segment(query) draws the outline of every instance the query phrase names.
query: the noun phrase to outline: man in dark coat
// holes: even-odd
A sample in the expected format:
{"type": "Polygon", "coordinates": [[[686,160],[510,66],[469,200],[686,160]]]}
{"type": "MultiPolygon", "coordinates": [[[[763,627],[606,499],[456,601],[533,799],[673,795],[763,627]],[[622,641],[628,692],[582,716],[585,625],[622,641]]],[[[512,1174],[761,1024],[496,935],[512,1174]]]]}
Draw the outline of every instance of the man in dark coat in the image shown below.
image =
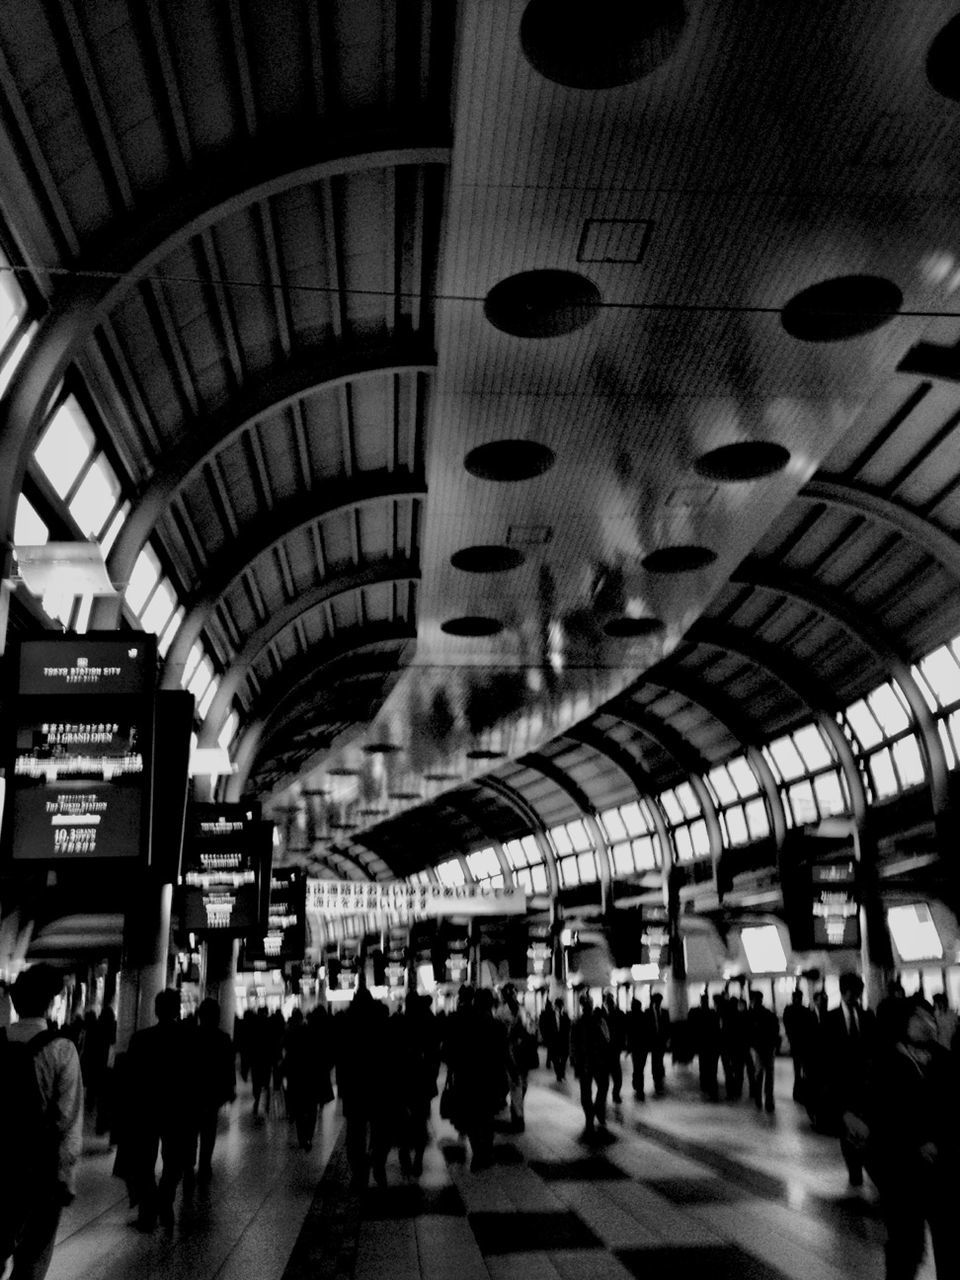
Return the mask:
{"type": "Polygon", "coordinates": [[[494,1016],[494,996],[490,988],[480,988],[459,1018],[457,1033],[450,1045],[450,1068],[453,1072],[455,1097],[454,1104],[457,1127],[467,1134],[472,1150],[471,1171],[478,1171],[489,1167],[493,1158],[494,1117],[505,1105],[509,1089],[507,1032],[503,1023],[494,1016]]]}
{"type": "MultiPolygon", "coordinates": [[[[663,995],[658,991],[650,996],[650,1004],[645,1012],[646,1044],[650,1057],[655,1096],[662,1096],[665,1091],[665,1079],[664,1056],[670,1042],[671,1027],[669,1011],[663,1008],[663,995]]],[[[642,1079],[643,1067],[640,1073],[642,1079]]]]}
{"type": "Polygon", "coordinates": [[[873,1014],[861,1006],[863,983],[857,974],[849,972],[840,976],[841,1004],[826,1015],[823,1034],[823,1059],[825,1102],[825,1119],[831,1128],[840,1133],[841,1151],[847,1167],[851,1186],[858,1187],[863,1184],[863,1119],[867,1102],[867,1084],[876,1051],[876,1022],[873,1014]]]}
{"type": "MultiPolygon", "coordinates": [[[[695,1047],[698,1057],[699,1078],[700,1088],[705,1097],[715,1102],[719,1100],[718,1071],[721,1042],[721,1025],[719,1007],[711,1007],[708,993],[701,996],[699,1011],[695,1023],[695,1047]]],[[[715,1005],[719,1004],[720,997],[716,998],[715,1005]]]]}
{"type": "Polygon", "coordinates": [[[198,1024],[193,1040],[194,1066],[192,1099],[195,1111],[195,1136],[184,1179],[189,1181],[193,1173],[194,1161],[199,1153],[197,1176],[201,1182],[208,1181],[212,1175],[212,1158],[215,1145],[220,1107],[235,1098],[235,1055],[231,1037],[219,1028],[220,1006],[214,998],[208,996],[200,1004],[197,1017],[198,1024]]]}
{"type": "Polygon", "coordinates": [[[789,1042],[794,1074],[792,1097],[796,1101],[805,1103],[808,1099],[809,1067],[816,1031],[816,1019],[811,1009],[804,1005],[802,992],[798,987],[792,994],[791,1002],[784,1011],[783,1018],[784,1026],[789,1042]]]}
{"type": "Polygon", "coordinates": [[[346,1146],[354,1190],[366,1189],[371,1168],[378,1186],[386,1186],[385,1160],[390,1147],[391,1106],[395,1100],[395,1082],[392,1076],[393,1064],[385,1059],[383,1050],[387,1039],[388,1010],[382,1003],[375,1001],[366,986],[359,986],[346,1012],[338,1017],[337,1057],[337,1084],[346,1123],[346,1146]]]}
{"type": "Polygon", "coordinates": [[[764,1006],[762,992],[752,990],[750,996],[750,1007],[747,1015],[748,1041],[752,1064],[751,1083],[751,1095],[757,1108],[763,1107],[769,1114],[775,1110],[773,1087],[774,1083],[774,1064],[780,1041],[780,1029],[779,1020],[774,1012],[764,1006]]]}
{"type": "Polygon", "coordinates": [[[557,997],[554,1002],[556,1025],[556,1030],[552,1060],[557,1082],[562,1082],[565,1078],[566,1068],[570,1053],[571,1029],[571,1021],[561,997],[557,997]]]}
{"type": "Polygon", "coordinates": [[[595,1122],[602,1129],[606,1129],[606,1103],[610,1080],[609,1076],[611,1051],[609,1026],[601,1010],[595,1009],[590,994],[584,991],[579,998],[580,1016],[573,1024],[571,1034],[571,1061],[579,1083],[581,1104],[584,1113],[586,1132],[592,1133],[595,1122]]]}

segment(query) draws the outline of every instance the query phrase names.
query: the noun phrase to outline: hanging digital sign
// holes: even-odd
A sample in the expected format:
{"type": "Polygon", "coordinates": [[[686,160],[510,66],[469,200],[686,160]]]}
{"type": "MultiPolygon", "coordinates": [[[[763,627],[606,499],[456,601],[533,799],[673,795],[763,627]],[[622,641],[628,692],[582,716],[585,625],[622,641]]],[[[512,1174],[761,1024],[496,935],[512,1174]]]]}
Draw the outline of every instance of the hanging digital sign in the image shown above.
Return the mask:
{"type": "Polygon", "coordinates": [[[12,747],[7,756],[8,797],[4,817],[4,846],[13,862],[117,859],[144,860],[149,852],[150,764],[153,729],[153,696],[156,674],[156,640],[151,634],[67,636],[21,641],[16,658],[17,685],[12,704],[12,747]]]}
{"type": "Polygon", "coordinates": [[[257,930],[260,922],[260,902],[258,836],[258,814],[247,804],[195,803],[189,807],[179,892],[180,927],[189,932],[241,935],[257,930]]]}
{"type": "Polygon", "coordinates": [[[267,926],[264,936],[249,939],[244,948],[244,957],[252,962],[263,960],[275,967],[287,962],[295,962],[304,960],[306,945],[306,877],[302,870],[290,868],[275,869],[271,874],[267,926]]]}
{"type": "Polygon", "coordinates": [[[810,865],[814,947],[837,948],[856,948],[860,946],[860,928],[859,919],[860,901],[857,882],[857,863],[854,856],[848,858],[815,860],[810,865]]]}

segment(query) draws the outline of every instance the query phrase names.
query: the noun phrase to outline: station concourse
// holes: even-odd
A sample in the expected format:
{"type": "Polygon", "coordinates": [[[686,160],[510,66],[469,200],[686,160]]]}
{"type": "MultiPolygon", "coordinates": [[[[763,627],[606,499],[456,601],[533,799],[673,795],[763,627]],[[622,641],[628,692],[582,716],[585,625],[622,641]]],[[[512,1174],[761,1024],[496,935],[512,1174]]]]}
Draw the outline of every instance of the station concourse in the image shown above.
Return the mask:
{"type": "Polygon", "coordinates": [[[960,238],[960,13],[954,0],[819,4],[781,0],[20,0],[0,11],[0,1028],[17,1021],[8,992],[33,965],[51,963],[64,980],[50,1017],[76,1043],[87,1105],[78,1197],[63,1210],[50,1275],[113,1280],[139,1275],[618,1277],[677,1267],[717,1276],[893,1277],[890,1203],[850,1157],[856,1137],[834,1083],[822,1116],[805,1094],[790,1005],[855,1039],[872,1098],[895,1045],[913,1061],[950,1063],[960,997],[960,238]],[[531,1034],[541,1041],[526,1100],[513,1079],[492,1169],[478,1169],[434,1097],[423,1174],[352,1189],[343,1098],[323,1099],[313,1149],[297,1150],[281,1108],[252,1110],[318,1007],[334,1029],[371,993],[389,1046],[403,1006],[451,1018],[463,987],[495,993],[512,1056],[531,1034]],[[237,1050],[239,1096],[224,1102],[212,1183],[192,1189],[172,1224],[133,1233],[124,1182],[113,1175],[124,1072],[168,989],[191,1036],[204,999],[237,1050]],[[604,1038],[647,1015],[667,1070],[664,1096],[633,1097],[625,1038],[606,1132],[586,1134],[574,1081],[554,1082],[545,1060],[556,1003],[572,1020],[592,1003],[604,1038]],[[776,1086],[767,1109],[712,1102],[722,1032],[759,999],[776,1086]],[[270,1020],[275,1052],[264,1075],[248,1072],[243,1027],[270,1020]],[[910,1040],[902,998],[937,1038],[937,1054],[910,1040]],[[843,1001],[852,974],[863,982],[863,1006],[843,1001]],[[879,1013],[876,1053],[859,1038],[879,1013]]]}

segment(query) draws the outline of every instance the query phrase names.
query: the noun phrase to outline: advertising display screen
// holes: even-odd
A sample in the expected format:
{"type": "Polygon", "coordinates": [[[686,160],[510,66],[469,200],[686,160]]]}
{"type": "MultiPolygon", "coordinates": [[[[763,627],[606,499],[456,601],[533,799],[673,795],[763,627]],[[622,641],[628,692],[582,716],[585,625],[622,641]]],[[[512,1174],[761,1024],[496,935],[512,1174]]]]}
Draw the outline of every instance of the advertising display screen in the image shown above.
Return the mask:
{"type": "Polygon", "coordinates": [[[17,659],[17,688],[12,707],[13,741],[7,772],[9,783],[4,825],[4,846],[13,862],[101,859],[143,859],[148,853],[156,641],[152,635],[108,636],[66,636],[20,643],[17,659]]]}
{"type": "Polygon", "coordinates": [[[813,924],[813,943],[815,947],[836,948],[855,948],[860,946],[859,901],[856,858],[814,860],[810,866],[813,924]]]}
{"type": "Polygon", "coordinates": [[[300,869],[285,868],[274,870],[271,875],[267,927],[264,936],[250,939],[245,946],[244,955],[252,961],[265,959],[268,964],[275,967],[287,962],[295,962],[304,960],[306,945],[306,876],[300,869]]]}
{"type": "Polygon", "coordinates": [[[242,935],[258,929],[260,897],[258,870],[260,861],[257,848],[258,816],[251,806],[241,804],[195,804],[189,806],[179,893],[181,925],[186,932],[212,932],[242,935]]]}

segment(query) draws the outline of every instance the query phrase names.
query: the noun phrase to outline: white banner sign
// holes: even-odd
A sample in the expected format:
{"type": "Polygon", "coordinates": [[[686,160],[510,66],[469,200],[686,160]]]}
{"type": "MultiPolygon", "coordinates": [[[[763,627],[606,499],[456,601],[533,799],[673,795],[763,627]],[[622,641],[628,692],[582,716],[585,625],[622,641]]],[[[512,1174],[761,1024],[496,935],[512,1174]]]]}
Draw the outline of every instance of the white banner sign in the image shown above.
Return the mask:
{"type": "Polygon", "coordinates": [[[413,886],[397,882],[368,882],[307,879],[307,909],[321,914],[340,915],[373,912],[395,912],[406,916],[475,915],[517,915],[526,912],[526,895],[523,889],[494,887],[487,883],[471,884],[450,887],[437,884],[413,886]]]}

